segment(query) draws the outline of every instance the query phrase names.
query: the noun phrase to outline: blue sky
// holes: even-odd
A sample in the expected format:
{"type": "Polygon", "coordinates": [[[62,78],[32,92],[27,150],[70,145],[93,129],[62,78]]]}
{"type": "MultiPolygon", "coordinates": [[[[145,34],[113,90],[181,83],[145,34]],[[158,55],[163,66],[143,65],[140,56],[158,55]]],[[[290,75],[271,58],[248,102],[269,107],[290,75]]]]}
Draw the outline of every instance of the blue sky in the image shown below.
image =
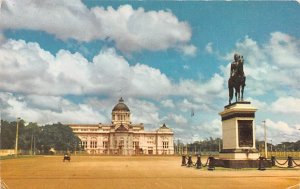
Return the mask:
{"type": "Polygon", "coordinates": [[[131,110],[133,122],[143,122],[147,130],[152,130],[165,123],[174,130],[176,138],[188,142],[195,140],[202,140],[209,137],[221,137],[221,122],[218,114],[228,102],[227,81],[229,73],[229,66],[235,52],[242,54],[245,60],[245,70],[247,78],[245,93],[246,100],[250,101],[259,109],[256,115],[257,138],[262,139],[262,121],[267,119],[268,139],[277,144],[285,140],[295,141],[300,139],[300,63],[300,8],[298,2],[255,2],[153,1],[34,1],[9,1],[5,0],[1,2],[0,22],[0,101],[3,119],[13,120],[17,117],[41,124],[59,121],[65,123],[109,123],[111,110],[122,95],[131,110]],[[192,111],[196,112],[194,116],[190,116],[192,111]]]}

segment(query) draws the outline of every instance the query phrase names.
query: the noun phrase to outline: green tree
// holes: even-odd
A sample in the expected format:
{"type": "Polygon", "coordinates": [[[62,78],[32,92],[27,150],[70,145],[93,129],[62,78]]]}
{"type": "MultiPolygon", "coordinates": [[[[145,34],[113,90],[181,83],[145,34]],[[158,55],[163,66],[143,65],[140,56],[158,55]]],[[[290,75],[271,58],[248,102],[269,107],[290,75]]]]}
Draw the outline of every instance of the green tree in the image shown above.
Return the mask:
{"type": "MultiPolygon", "coordinates": [[[[1,130],[0,147],[2,149],[12,149],[15,147],[16,131],[16,127],[17,123],[16,121],[10,122],[2,120],[1,121],[1,130]]],[[[22,119],[19,123],[19,134],[23,132],[24,130],[24,122],[22,119]]],[[[18,144],[22,143],[22,141],[19,141],[18,144]]],[[[20,135],[19,138],[20,140],[20,135]]]]}
{"type": "MultiPolygon", "coordinates": [[[[33,123],[31,122],[25,126],[23,119],[19,123],[19,133],[18,148],[24,150],[32,150],[35,143],[36,148],[42,152],[47,153],[49,149],[53,147],[57,150],[61,150],[65,151],[69,150],[71,151],[75,150],[79,150],[80,139],[76,136],[74,134],[71,128],[60,123],[54,124],[52,125],[38,126],[37,123],[33,123]]],[[[1,128],[0,149],[12,149],[15,147],[16,131],[16,121],[11,122],[7,121],[1,120],[1,128]]]]}
{"type": "Polygon", "coordinates": [[[34,141],[34,138],[38,137],[40,133],[41,129],[41,127],[36,124],[38,123],[34,123],[30,122],[28,125],[23,128],[19,135],[19,145],[21,149],[28,150],[32,149],[34,141]]]}
{"type": "Polygon", "coordinates": [[[73,151],[77,149],[78,150],[79,148],[80,140],[73,132],[71,128],[67,126],[60,123],[55,123],[57,124],[48,125],[44,125],[46,126],[42,127],[38,137],[37,144],[37,148],[41,150],[42,152],[46,153],[48,152],[50,148],[54,148],[56,150],[69,151],[67,150],[73,151]]]}
{"type": "Polygon", "coordinates": [[[192,152],[195,151],[199,152],[200,150],[201,152],[208,151],[219,151],[219,146],[222,147],[222,139],[218,138],[213,139],[215,138],[210,137],[209,139],[206,139],[202,141],[196,141],[192,143],[188,144],[188,151],[192,152]]]}

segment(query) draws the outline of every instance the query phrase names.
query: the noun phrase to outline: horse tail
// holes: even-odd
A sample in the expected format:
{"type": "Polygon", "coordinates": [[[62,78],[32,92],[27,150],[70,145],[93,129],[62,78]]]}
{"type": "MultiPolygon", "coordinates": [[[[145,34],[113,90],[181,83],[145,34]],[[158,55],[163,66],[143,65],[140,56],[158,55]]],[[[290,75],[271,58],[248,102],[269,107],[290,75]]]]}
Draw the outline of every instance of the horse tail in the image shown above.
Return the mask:
{"type": "Polygon", "coordinates": [[[232,80],[230,78],[228,81],[229,97],[229,101],[231,101],[233,97],[233,86],[234,88],[232,80]]]}

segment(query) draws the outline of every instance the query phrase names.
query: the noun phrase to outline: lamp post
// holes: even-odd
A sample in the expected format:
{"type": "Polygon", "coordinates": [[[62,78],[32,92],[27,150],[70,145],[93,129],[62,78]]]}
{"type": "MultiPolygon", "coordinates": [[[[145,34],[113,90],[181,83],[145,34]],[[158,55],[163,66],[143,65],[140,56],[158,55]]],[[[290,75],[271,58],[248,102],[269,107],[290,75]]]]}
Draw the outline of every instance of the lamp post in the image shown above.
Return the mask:
{"type": "Polygon", "coordinates": [[[188,142],[186,145],[186,155],[188,155],[188,142]]]}
{"type": "Polygon", "coordinates": [[[267,133],[266,128],[266,121],[265,120],[261,122],[265,123],[264,124],[264,134],[265,148],[265,158],[267,158],[267,139],[266,135],[267,137],[266,131],[267,133]]]}
{"type": "Polygon", "coordinates": [[[30,150],[30,154],[33,155],[33,134],[32,132],[31,139],[30,150]]]}
{"type": "Polygon", "coordinates": [[[22,118],[17,118],[16,128],[16,132],[15,147],[15,155],[17,158],[18,148],[18,134],[19,126],[19,122],[21,119],[22,118]]]}
{"type": "Polygon", "coordinates": [[[33,155],[36,155],[36,149],[35,151],[36,147],[36,137],[34,135],[33,142],[33,155]]]}

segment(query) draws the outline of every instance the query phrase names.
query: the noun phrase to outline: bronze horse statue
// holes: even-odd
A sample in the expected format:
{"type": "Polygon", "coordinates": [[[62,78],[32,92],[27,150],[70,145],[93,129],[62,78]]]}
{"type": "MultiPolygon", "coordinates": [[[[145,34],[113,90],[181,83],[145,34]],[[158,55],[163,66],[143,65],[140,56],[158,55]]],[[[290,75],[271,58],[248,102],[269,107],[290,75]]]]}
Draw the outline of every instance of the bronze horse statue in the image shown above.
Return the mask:
{"type": "Polygon", "coordinates": [[[237,54],[235,54],[234,57],[235,62],[232,62],[231,66],[230,77],[228,81],[229,97],[229,103],[230,105],[233,98],[233,93],[235,89],[235,92],[236,102],[241,101],[243,101],[243,96],[246,79],[243,68],[244,60],[243,61],[243,56],[241,56],[237,54]]]}

